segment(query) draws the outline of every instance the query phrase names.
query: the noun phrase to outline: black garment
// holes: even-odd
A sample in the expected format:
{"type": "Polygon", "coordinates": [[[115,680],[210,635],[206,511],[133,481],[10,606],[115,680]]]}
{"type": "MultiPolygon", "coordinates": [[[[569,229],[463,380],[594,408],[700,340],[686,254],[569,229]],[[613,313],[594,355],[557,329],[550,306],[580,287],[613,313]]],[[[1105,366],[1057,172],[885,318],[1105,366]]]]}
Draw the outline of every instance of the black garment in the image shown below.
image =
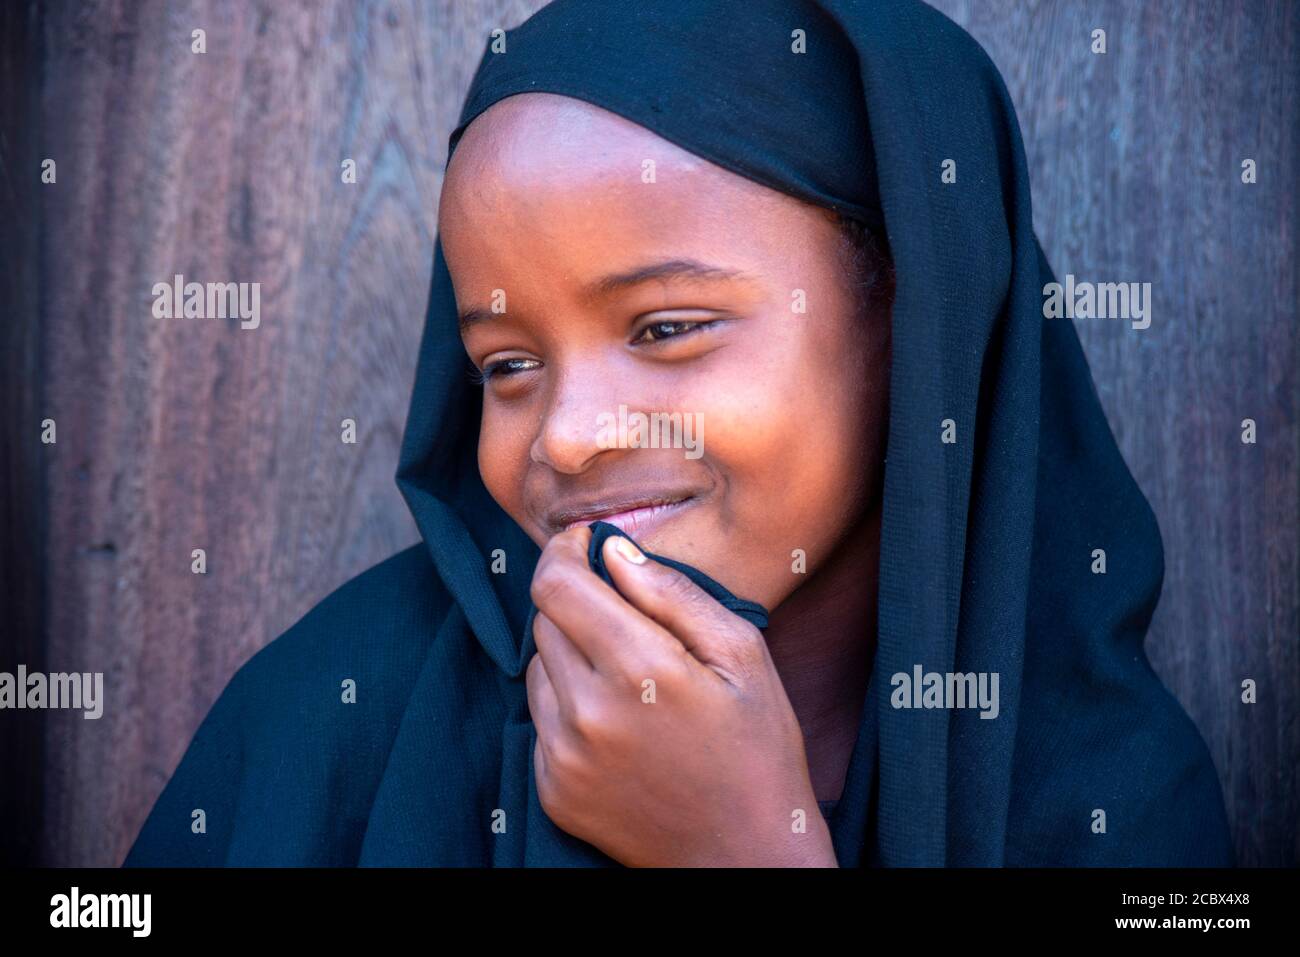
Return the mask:
{"type": "MultiPolygon", "coordinates": [[[[768,614],[765,608],[759,603],[738,598],[723,586],[698,569],[685,563],[642,549],[642,552],[649,558],[682,572],[722,605],[760,629],[765,629],[768,624],[768,614]]],[[[605,566],[602,549],[605,542],[610,536],[620,536],[635,542],[633,538],[617,526],[604,521],[595,521],[590,524],[591,536],[588,547],[588,562],[593,571],[611,587],[617,587],[605,566]]],[[[528,641],[531,636],[531,627],[525,629],[523,640],[528,641]]]]}
{"type": "MultiPolygon", "coordinates": [[[[946,18],[915,0],[662,0],[651,5],[559,0],[507,35],[506,53],[484,52],[458,131],[491,103],[515,92],[544,91],[585,98],[741,175],[883,226],[896,274],[876,648],[873,675],[842,795],[828,819],[841,865],[1222,865],[1232,859],[1216,770],[1196,729],[1151,669],[1141,647],[1164,573],[1156,521],[1115,447],[1071,322],[1043,317],[1043,286],[1054,278],[1033,232],[1027,171],[1016,117],[1000,76],[976,42],[946,18]],[[982,720],[979,710],[893,707],[893,677],[919,666],[926,672],[999,674],[1000,716],[982,720]],[[1106,549],[1108,573],[1091,573],[1093,549],[1106,549]],[[944,161],[955,161],[956,182],[943,182],[944,161]],[[940,441],[948,419],[957,441],[940,441]]],[[[526,701],[528,588],[538,549],[486,493],[475,462],[482,393],[469,383],[442,246],[435,244],[432,286],[398,479],[424,541],[345,585],[238,671],[201,728],[134,846],[127,864],[319,864],[612,865],[604,853],[556,828],[539,807],[531,761],[536,736],[526,701]],[[339,683],[357,680],[357,704],[339,704],[339,683]],[[191,809],[207,810],[207,834],[191,833],[191,809]],[[509,561],[504,575],[490,570],[496,550],[509,561]]]]}

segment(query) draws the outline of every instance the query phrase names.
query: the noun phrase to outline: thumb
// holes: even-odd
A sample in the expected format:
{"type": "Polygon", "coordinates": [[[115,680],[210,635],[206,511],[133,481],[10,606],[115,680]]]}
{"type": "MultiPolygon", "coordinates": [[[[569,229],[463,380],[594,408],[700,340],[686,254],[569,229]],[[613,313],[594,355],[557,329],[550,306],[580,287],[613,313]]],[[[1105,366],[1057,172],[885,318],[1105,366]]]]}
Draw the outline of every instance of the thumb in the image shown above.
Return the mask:
{"type": "Polygon", "coordinates": [[[629,537],[611,535],[602,545],[602,555],[606,568],[620,593],[638,610],[675,636],[697,660],[730,679],[745,673],[755,654],[762,655],[766,650],[762,634],[755,626],[724,606],[682,572],[647,557],[629,537]]]}

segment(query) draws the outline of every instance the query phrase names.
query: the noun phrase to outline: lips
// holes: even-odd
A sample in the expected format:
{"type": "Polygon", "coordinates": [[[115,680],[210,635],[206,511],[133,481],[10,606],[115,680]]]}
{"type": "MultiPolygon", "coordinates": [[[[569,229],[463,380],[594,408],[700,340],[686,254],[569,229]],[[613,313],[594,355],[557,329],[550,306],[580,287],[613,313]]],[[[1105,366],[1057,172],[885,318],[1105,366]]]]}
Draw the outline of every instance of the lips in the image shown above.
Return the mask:
{"type": "Polygon", "coordinates": [[[604,521],[614,525],[630,535],[644,535],[694,502],[695,496],[688,493],[658,495],[558,509],[548,515],[548,522],[556,532],[598,521],[604,521]]]}

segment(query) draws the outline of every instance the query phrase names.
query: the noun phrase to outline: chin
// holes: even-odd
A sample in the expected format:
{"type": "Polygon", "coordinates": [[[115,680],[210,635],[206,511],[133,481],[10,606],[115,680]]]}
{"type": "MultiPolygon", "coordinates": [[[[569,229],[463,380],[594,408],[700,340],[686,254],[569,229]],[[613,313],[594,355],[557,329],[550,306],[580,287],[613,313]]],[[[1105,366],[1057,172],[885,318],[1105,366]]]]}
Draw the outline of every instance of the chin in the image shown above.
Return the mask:
{"type": "Polygon", "coordinates": [[[660,556],[689,564],[730,587],[726,579],[735,575],[737,564],[743,564],[743,552],[731,550],[725,536],[721,535],[713,523],[701,520],[707,516],[695,515],[667,523],[642,535],[633,537],[643,549],[660,556]]]}

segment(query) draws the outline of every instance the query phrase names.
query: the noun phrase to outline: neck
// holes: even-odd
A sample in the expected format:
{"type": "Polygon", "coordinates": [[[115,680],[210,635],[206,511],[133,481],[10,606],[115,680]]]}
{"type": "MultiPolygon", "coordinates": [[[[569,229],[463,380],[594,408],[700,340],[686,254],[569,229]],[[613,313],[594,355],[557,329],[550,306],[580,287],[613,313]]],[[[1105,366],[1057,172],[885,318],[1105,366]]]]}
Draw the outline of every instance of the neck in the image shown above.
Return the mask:
{"type": "Polygon", "coordinates": [[[856,742],[875,650],[880,528],[879,500],[815,573],[772,612],[765,635],[770,654],[803,731],[811,781],[818,800],[839,799],[852,751],[856,742]]]}

